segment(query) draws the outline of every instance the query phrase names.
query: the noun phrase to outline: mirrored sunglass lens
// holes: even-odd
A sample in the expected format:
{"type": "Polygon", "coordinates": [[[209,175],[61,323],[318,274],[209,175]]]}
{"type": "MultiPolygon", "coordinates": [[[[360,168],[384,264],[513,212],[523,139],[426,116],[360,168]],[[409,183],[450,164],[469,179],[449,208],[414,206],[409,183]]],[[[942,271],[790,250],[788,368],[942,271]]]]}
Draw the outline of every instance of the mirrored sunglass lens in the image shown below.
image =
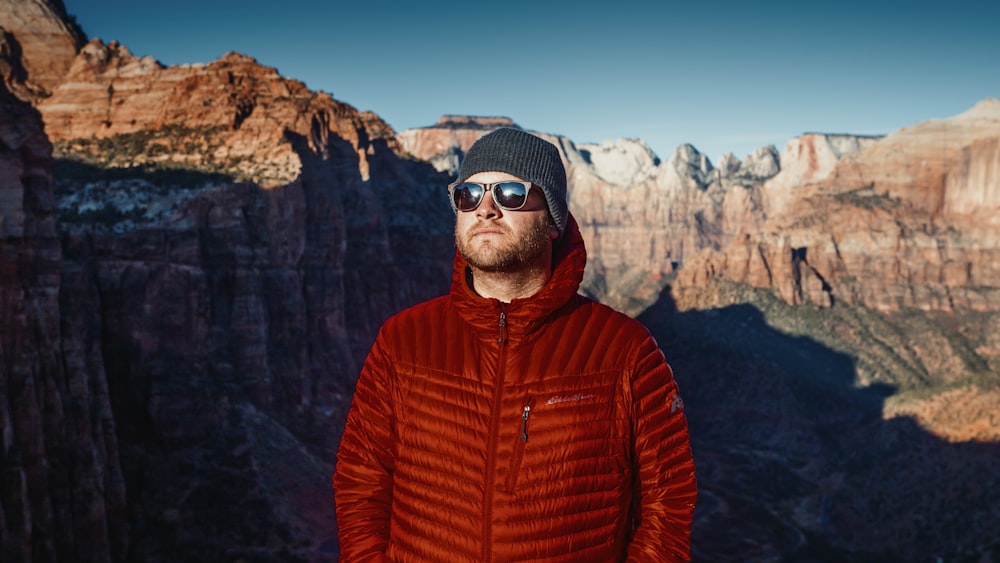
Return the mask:
{"type": "Polygon", "coordinates": [[[453,195],[456,207],[461,211],[468,211],[476,208],[481,200],[483,196],[484,191],[482,186],[478,184],[468,183],[464,183],[455,187],[453,195]]]}
{"type": "Polygon", "coordinates": [[[528,189],[524,184],[516,182],[501,182],[493,188],[497,201],[501,206],[514,209],[519,208],[524,205],[528,189]]]}

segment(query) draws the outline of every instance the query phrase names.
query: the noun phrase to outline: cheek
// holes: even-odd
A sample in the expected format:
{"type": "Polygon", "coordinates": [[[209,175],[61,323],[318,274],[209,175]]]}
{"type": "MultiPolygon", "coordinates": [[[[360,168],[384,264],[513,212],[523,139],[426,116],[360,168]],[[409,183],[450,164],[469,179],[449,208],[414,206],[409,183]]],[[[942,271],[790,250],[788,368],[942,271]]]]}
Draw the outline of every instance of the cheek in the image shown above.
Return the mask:
{"type": "Polygon", "coordinates": [[[460,233],[465,231],[471,223],[469,217],[473,215],[472,213],[463,212],[459,211],[456,215],[455,229],[456,233],[460,233]]]}

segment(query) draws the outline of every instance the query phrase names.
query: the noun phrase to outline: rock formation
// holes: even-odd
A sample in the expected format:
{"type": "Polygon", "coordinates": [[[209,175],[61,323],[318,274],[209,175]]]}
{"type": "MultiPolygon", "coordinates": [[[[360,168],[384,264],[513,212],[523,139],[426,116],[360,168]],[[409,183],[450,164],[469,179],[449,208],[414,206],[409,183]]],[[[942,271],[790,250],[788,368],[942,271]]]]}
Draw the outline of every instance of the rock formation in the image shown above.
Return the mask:
{"type": "Polygon", "coordinates": [[[766,223],[739,233],[722,248],[708,250],[685,266],[674,289],[683,303],[684,286],[699,287],[715,276],[774,290],[787,302],[831,306],[837,299],[885,311],[913,308],[937,311],[965,310],[996,311],[1000,306],[1000,289],[993,280],[1000,279],[1000,225],[995,218],[1000,207],[996,177],[1000,162],[1000,101],[989,99],[956,118],[926,122],[900,131],[880,140],[808,135],[790,141],[782,157],[782,171],[758,187],[766,223]]]}
{"type": "Polygon", "coordinates": [[[67,295],[65,282],[78,274],[65,271],[56,225],[56,206],[53,194],[51,145],[44,135],[40,114],[0,85],[0,465],[5,473],[0,491],[0,560],[12,562],[73,560],[81,552],[98,561],[123,560],[127,547],[126,490],[119,462],[116,429],[100,352],[101,319],[93,314],[82,315],[67,303],[96,298],[93,286],[84,285],[67,295]]]}
{"type": "Polygon", "coordinates": [[[69,17],[61,0],[20,0],[0,3],[0,58],[4,59],[8,66],[0,65],[0,77],[7,85],[7,90],[17,94],[23,99],[41,99],[49,95],[55,87],[59,85],[85,39],[84,33],[69,17]]]}
{"type": "Polygon", "coordinates": [[[398,138],[404,150],[419,159],[432,163],[438,171],[453,175],[457,173],[462,157],[471,145],[482,135],[498,127],[518,127],[511,119],[504,117],[477,117],[448,115],[440,118],[436,124],[430,127],[406,130],[399,133],[398,138]]]}
{"type": "MultiPolygon", "coordinates": [[[[403,159],[392,129],[377,117],[313,92],[242,55],[231,53],[210,64],[170,67],[131,55],[124,46],[92,40],[75,54],[62,80],[25,110],[35,117],[35,132],[26,137],[22,123],[4,123],[5,150],[15,157],[38,154],[28,173],[4,173],[3,180],[25,178],[29,186],[3,185],[3,233],[23,248],[25,239],[39,251],[5,251],[3,280],[18,280],[3,297],[3,354],[14,366],[4,374],[16,444],[7,444],[4,466],[23,472],[18,494],[3,498],[4,561],[66,561],[74,548],[96,562],[129,559],[148,561],[256,558],[261,553],[288,560],[334,559],[337,551],[329,482],[335,447],[355,376],[378,326],[391,313],[447,287],[452,256],[451,211],[441,189],[448,179],[426,164],[403,159]],[[59,347],[60,326],[75,338],[59,347]],[[50,463],[68,474],[45,475],[50,463]]],[[[43,60],[50,55],[36,50],[10,65],[43,60]]],[[[10,37],[22,43],[31,29],[10,27],[10,37]]],[[[17,2],[15,8],[30,12],[37,4],[17,2]]],[[[30,27],[35,20],[12,18],[30,27]]]]}
{"type": "Polygon", "coordinates": [[[323,158],[331,157],[330,151],[352,152],[362,180],[370,179],[370,157],[378,158],[379,144],[390,152],[399,150],[388,126],[375,116],[359,112],[325,94],[311,92],[300,82],[281,78],[275,69],[261,66],[249,57],[231,52],[211,64],[164,67],[150,57],[138,58],[118,43],[105,44],[95,38],[84,46],[61,84],[37,106],[44,116],[50,138],[57,145],[57,155],[113,167],[138,165],[180,168],[227,175],[264,186],[283,185],[298,178],[303,169],[296,142],[323,158]]]}
{"type": "Polygon", "coordinates": [[[60,156],[57,189],[66,267],[87,272],[98,291],[93,314],[105,320],[102,342],[112,400],[123,443],[122,464],[140,521],[131,531],[132,553],[144,560],[185,560],[208,553],[214,558],[249,557],[261,550],[293,558],[322,558],[336,552],[329,484],[334,448],[355,377],[377,327],[391,313],[446,287],[452,254],[450,209],[441,189],[447,180],[425,164],[401,160],[390,128],[374,116],[305,89],[245,57],[232,54],[205,66],[167,68],[131,57],[122,47],[91,42],[82,51],[63,86],[39,106],[60,156]],[[88,95],[110,90],[145,92],[99,102],[88,95]],[[190,479],[176,479],[190,466],[201,467],[190,479]],[[235,546],[229,538],[237,532],[249,538],[235,546]],[[193,103],[194,116],[175,110],[193,103]]]}
{"type": "MultiPolygon", "coordinates": [[[[1000,304],[993,279],[998,279],[997,234],[998,105],[995,100],[986,100],[957,118],[923,123],[884,138],[846,135],[806,134],[790,141],[781,155],[772,147],[761,148],[739,164],[729,155],[718,169],[693,147],[684,144],[663,164],[639,140],[577,146],[567,139],[548,136],[563,149],[571,180],[571,208],[583,226],[592,257],[587,286],[590,293],[634,314],[642,310],[659,290],[678,265],[685,264],[674,287],[682,305],[685,286],[699,287],[715,276],[774,290],[787,302],[830,306],[837,298],[883,310],[913,307],[930,310],[970,309],[995,310],[1000,304]],[[606,275],[617,279],[619,292],[607,288],[606,275]]],[[[456,129],[470,122],[448,118],[448,124],[400,133],[405,145],[416,157],[432,161],[448,155],[456,160],[484,131],[485,124],[456,129]]]]}

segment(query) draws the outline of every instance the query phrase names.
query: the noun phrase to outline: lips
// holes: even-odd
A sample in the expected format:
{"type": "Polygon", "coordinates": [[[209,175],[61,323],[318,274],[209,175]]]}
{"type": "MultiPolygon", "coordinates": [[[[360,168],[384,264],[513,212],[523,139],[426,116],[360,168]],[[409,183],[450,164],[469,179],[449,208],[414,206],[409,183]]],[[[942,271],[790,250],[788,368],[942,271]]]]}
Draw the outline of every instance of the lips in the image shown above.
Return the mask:
{"type": "Polygon", "coordinates": [[[469,233],[470,238],[474,238],[479,236],[500,235],[507,235],[507,230],[495,225],[489,226],[481,226],[472,228],[469,233]]]}

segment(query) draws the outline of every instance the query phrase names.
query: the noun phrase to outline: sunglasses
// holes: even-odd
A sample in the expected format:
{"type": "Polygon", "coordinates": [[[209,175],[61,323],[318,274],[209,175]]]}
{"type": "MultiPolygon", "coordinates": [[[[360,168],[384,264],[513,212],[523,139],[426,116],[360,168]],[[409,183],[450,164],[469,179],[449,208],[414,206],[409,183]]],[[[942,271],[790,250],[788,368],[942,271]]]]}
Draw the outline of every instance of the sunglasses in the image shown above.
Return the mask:
{"type": "Polygon", "coordinates": [[[493,199],[497,206],[504,210],[511,211],[519,210],[526,204],[530,190],[533,186],[532,182],[512,181],[503,181],[492,183],[464,182],[448,185],[455,208],[459,211],[468,212],[477,209],[481,203],[487,191],[491,192],[493,199]]]}

